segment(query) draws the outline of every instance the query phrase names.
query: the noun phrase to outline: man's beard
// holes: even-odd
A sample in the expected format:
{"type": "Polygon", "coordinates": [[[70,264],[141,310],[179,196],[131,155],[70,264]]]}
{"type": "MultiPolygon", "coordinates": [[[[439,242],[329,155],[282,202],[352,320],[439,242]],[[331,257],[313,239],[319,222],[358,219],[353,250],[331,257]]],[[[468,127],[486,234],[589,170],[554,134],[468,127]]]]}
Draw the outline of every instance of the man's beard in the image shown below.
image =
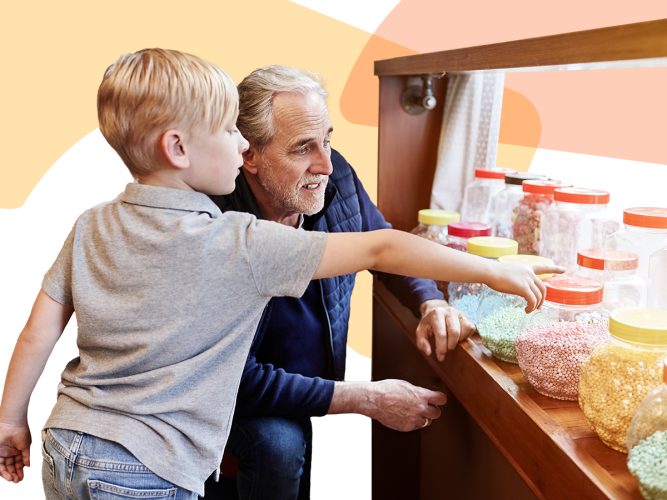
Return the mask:
{"type": "Polygon", "coordinates": [[[287,186],[282,183],[280,179],[280,174],[277,170],[271,166],[267,165],[262,176],[257,176],[257,180],[261,187],[273,198],[272,203],[282,210],[307,215],[312,215],[322,210],[324,203],[324,196],[325,188],[328,182],[328,176],[324,175],[306,175],[300,179],[298,186],[287,186]],[[311,193],[302,186],[317,183],[321,184],[318,190],[317,194],[311,193]]]}

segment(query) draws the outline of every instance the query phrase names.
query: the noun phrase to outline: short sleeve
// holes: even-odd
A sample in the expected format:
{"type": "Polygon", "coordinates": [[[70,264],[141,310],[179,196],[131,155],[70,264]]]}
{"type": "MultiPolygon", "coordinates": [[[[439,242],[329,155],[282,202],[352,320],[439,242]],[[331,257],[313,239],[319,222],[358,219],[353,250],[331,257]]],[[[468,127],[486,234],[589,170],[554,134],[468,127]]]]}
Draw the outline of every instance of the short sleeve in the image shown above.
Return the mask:
{"type": "Polygon", "coordinates": [[[73,245],[76,226],[70,232],[61,249],[55,261],[45,275],[42,284],[42,289],[54,300],[62,304],[69,305],[73,305],[72,290],[72,265],[73,245]]]}
{"type": "Polygon", "coordinates": [[[322,258],[326,243],[326,233],[292,228],[278,223],[261,220],[257,220],[248,227],[247,242],[249,259],[251,271],[259,293],[264,296],[282,296],[301,297],[305,291],[322,258]]]}

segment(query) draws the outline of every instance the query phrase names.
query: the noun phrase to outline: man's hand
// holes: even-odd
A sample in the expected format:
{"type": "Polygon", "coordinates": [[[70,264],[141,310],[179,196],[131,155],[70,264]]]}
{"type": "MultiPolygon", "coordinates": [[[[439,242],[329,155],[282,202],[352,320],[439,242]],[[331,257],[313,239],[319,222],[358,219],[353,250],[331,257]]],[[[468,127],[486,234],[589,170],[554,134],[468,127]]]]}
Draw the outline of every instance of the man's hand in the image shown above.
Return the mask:
{"type": "Polygon", "coordinates": [[[336,382],[332,402],[328,413],[360,413],[376,420],[388,428],[399,431],[410,431],[419,429],[430,425],[432,421],[440,416],[441,412],[440,406],[446,404],[446,397],[444,393],[416,386],[402,380],[389,379],[375,382],[336,382]]]}
{"type": "Polygon", "coordinates": [[[30,465],[30,447],[31,439],[30,432],[27,425],[19,425],[7,423],[0,421],[0,476],[6,480],[16,483],[22,480],[24,476],[23,468],[30,465]]]}
{"type": "Polygon", "coordinates": [[[416,330],[416,344],[418,349],[428,356],[433,353],[431,338],[435,346],[435,353],[439,362],[444,361],[447,351],[454,349],[458,343],[466,339],[476,332],[476,327],[468,318],[443,300],[429,300],[422,303],[420,307],[421,319],[416,330]]]}

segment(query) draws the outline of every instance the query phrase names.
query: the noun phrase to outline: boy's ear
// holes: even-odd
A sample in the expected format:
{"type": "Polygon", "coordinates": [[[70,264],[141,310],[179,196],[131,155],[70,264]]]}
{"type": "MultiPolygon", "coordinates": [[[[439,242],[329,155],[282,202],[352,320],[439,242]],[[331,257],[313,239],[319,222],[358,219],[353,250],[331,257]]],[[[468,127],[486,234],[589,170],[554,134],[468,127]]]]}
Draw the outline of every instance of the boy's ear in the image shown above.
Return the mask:
{"type": "Polygon", "coordinates": [[[159,144],[160,152],[168,163],[177,168],[188,168],[190,165],[187,146],[186,146],[183,133],[176,129],[172,129],[163,133],[160,138],[159,144]]]}
{"type": "Polygon", "coordinates": [[[261,153],[257,151],[253,145],[251,144],[247,150],[243,154],[244,166],[243,164],[245,170],[252,174],[257,174],[259,164],[262,162],[262,157],[261,153]]]}

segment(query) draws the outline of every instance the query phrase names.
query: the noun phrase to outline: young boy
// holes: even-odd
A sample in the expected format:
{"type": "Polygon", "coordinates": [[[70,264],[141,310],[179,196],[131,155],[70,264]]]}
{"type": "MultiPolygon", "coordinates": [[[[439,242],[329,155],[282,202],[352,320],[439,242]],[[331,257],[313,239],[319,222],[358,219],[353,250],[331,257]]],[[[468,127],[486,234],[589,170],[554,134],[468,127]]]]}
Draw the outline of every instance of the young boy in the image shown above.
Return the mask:
{"type": "MultiPolygon", "coordinates": [[[[136,179],[117,199],[88,210],[79,217],[52,267],[48,271],[10,362],[0,409],[0,476],[18,483],[30,462],[27,411],[30,395],[55,344],[74,311],[77,315],[79,356],[65,367],[55,406],[45,426],[43,478],[46,498],[89,498],[98,495],[186,499],[202,494],[205,479],[218,468],[232,415],[239,380],[261,312],[272,295],[302,295],[310,280],[367,269],[454,281],[481,281],[497,289],[525,296],[531,310],[540,305],[545,289],[535,273],[560,272],[556,267],[509,267],[451,250],[405,233],[389,230],[361,233],[320,233],[297,230],[243,213],[222,213],[207,196],[231,193],[248,144],[235,126],[239,100],[233,83],[222,70],[192,55],[162,49],[149,49],[123,56],[106,71],[98,93],[99,128],[136,179]]],[[[423,417],[434,418],[445,397],[439,393],[423,417]]]]}

